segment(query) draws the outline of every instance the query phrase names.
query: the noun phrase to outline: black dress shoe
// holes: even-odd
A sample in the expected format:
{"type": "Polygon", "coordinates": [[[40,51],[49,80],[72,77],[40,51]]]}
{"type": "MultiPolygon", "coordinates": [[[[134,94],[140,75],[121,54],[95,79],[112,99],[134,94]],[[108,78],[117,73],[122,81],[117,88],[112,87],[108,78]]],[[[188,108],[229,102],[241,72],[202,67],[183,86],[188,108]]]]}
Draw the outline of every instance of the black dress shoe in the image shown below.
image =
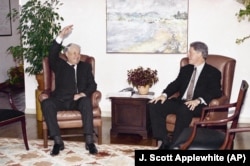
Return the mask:
{"type": "Polygon", "coordinates": [[[97,154],[98,152],[98,151],[94,143],[87,144],[86,142],[85,146],[86,150],[89,150],[89,153],[92,154],[97,154]]]}
{"type": "Polygon", "coordinates": [[[52,151],[51,150],[50,155],[54,156],[59,154],[60,150],[64,150],[64,144],[63,143],[61,144],[54,144],[52,151]]]}
{"type": "Polygon", "coordinates": [[[165,143],[162,143],[160,147],[159,146],[158,150],[168,150],[170,147],[170,145],[165,143]]]}

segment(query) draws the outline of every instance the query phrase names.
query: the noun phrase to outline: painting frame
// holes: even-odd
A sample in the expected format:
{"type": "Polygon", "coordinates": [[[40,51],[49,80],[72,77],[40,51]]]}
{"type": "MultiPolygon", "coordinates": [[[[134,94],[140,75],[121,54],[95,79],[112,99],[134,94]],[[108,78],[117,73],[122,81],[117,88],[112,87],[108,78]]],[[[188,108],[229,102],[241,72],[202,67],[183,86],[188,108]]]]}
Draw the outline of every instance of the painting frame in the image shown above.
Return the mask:
{"type": "Polygon", "coordinates": [[[142,53],[145,54],[186,54],[188,49],[188,8],[189,0],[146,0],[148,1],[140,0],[106,0],[107,7],[106,8],[106,53],[123,53],[127,54],[131,53],[138,54],[142,53]]]}
{"type": "Polygon", "coordinates": [[[11,36],[12,34],[12,30],[11,17],[6,16],[10,13],[11,9],[11,5],[10,0],[0,0],[0,5],[1,3],[0,10],[0,36],[11,36]]]}

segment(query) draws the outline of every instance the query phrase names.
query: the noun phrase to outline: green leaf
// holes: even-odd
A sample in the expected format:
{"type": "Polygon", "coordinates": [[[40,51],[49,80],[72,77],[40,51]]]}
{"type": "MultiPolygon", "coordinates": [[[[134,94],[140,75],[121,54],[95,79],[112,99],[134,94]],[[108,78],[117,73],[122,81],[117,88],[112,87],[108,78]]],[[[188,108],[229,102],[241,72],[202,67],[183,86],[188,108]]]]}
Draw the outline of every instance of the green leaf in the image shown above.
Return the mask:
{"type": "Polygon", "coordinates": [[[34,75],[38,74],[42,72],[42,59],[48,55],[49,47],[52,41],[60,31],[61,27],[60,21],[63,21],[63,17],[61,17],[57,11],[62,4],[59,0],[48,0],[44,1],[38,0],[28,0],[21,8],[20,14],[17,9],[12,9],[12,13],[9,14],[9,17],[20,18],[20,23],[17,29],[21,35],[21,46],[19,46],[23,48],[23,58],[31,65],[25,69],[25,72],[29,73],[30,75],[34,75]]]}

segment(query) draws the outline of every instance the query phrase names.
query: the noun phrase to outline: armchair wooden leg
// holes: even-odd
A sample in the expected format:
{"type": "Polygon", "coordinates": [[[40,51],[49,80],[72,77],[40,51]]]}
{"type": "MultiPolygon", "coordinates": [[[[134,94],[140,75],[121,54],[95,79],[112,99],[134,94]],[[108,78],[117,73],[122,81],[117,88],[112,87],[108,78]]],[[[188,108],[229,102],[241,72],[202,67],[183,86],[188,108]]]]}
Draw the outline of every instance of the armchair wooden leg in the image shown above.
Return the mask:
{"type": "Polygon", "coordinates": [[[22,129],[23,139],[25,144],[26,150],[29,150],[29,147],[27,139],[26,127],[26,123],[25,118],[24,116],[21,121],[21,125],[22,129]]]}
{"type": "Polygon", "coordinates": [[[47,148],[48,146],[48,130],[47,129],[43,129],[43,136],[44,144],[44,148],[47,148]]]}
{"type": "Polygon", "coordinates": [[[99,145],[102,144],[102,126],[100,126],[97,128],[98,132],[98,143],[99,145]]]}

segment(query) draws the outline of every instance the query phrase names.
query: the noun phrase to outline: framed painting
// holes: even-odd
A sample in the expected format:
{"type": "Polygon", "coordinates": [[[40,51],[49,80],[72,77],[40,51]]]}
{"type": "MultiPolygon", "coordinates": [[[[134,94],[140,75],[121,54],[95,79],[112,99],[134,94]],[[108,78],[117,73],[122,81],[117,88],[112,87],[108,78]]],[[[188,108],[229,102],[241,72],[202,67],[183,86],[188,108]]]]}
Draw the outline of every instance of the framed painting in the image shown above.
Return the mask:
{"type": "Polygon", "coordinates": [[[187,53],[188,15],[188,0],[106,0],[107,1],[106,14],[107,18],[106,22],[107,26],[106,38],[107,36],[106,49],[106,53],[147,53],[178,54],[182,54],[187,53]]]}
{"type": "Polygon", "coordinates": [[[1,3],[0,8],[0,36],[11,36],[12,34],[11,20],[9,16],[8,18],[7,16],[10,12],[10,0],[0,0],[0,5],[1,3]]]}

